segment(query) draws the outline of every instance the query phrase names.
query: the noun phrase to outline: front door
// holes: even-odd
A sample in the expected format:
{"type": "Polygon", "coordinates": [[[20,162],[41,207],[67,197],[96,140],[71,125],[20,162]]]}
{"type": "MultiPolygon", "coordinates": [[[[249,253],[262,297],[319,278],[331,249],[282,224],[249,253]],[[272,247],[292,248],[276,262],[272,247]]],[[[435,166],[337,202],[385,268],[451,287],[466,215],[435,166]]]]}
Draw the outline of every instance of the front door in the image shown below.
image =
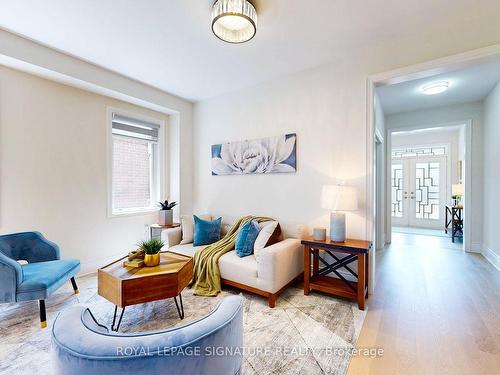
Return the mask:
{"type": "Polygon", "coordinates": [[[430,156],[428,157],[419,157],[411,158],[393,159],[392,164],[391,176],[392,198],[392,222],[394,226],[414,226],[430,228],[442,228],[442,218],[446,197],[446,157],[442,156],[430,156]]]}

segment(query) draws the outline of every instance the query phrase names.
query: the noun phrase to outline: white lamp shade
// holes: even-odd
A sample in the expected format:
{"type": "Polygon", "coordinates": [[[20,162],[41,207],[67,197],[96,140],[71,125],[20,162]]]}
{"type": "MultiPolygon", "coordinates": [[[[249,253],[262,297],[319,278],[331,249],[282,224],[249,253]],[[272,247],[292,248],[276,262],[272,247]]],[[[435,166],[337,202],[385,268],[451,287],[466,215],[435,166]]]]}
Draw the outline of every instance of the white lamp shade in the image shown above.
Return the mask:
{"type": "Polygon", "coordinates": [[[353,211],[358,209],[358,199],[357,192],[356,188],[351,186],[337,185],[324,185],[322,191],[321,204],[323,208],[333,211],[353,211]]]}
{"type": "Polygon", "coordinates": [[[452,196],[463,196],[464,194],[464,188],[463,184],[452,184],[452,196]]]}

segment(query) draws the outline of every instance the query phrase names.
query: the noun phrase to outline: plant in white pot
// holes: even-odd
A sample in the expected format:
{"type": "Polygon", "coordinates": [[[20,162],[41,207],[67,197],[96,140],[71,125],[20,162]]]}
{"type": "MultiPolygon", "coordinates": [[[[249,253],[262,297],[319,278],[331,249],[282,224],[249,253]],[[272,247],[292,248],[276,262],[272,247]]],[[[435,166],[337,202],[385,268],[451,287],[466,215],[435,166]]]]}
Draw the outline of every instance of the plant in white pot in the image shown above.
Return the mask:
{"type": "Polygon", "coordinates": [[[164,226],[173,224],[173,211],[172,209],[178,204],[175,202],[170,202],[167,200],[163,201],[165,202],[159,202],[160,209],[159,214],[159,224],[164,226]]]}

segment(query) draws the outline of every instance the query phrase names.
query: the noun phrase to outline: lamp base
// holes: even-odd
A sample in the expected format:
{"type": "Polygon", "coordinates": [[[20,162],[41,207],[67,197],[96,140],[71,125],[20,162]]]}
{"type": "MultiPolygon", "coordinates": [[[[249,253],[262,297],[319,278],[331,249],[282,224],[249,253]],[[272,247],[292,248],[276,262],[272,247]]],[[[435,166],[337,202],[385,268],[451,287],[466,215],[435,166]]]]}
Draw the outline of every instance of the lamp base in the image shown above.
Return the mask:
{"type": "Polygon", "coordinates": [[[330,216],[330,240],[336,242],[344,242],[346,238],[346,226],[345,213],[341,212],[332,212],[330,216]]]}

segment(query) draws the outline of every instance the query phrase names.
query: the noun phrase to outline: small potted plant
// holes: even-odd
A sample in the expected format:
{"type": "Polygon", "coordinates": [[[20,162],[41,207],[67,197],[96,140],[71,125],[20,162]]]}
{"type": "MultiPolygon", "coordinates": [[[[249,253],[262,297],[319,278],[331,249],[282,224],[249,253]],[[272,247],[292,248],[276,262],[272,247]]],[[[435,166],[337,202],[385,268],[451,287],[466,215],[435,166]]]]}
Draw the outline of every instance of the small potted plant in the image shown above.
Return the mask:
{"type": "Polygon", "coordinates": [[[159,224],[163,226],[170,225],[174,224],[173,223],[173,213],[172,209],[178,204],[175,202],[170,202],[167,200],[163,201],[165,202],[158,202],[160,207],[159,218],[159,224]]]}
{"type": "Polygon", "coordinates": [[[144,251],[144,264],[149,267],[157,266],[160,262],[160,252],[163,246],[164,246],[164,242],[159,239],[154,239],[143,241],[138,244],[140,250],[144,251]]]}

